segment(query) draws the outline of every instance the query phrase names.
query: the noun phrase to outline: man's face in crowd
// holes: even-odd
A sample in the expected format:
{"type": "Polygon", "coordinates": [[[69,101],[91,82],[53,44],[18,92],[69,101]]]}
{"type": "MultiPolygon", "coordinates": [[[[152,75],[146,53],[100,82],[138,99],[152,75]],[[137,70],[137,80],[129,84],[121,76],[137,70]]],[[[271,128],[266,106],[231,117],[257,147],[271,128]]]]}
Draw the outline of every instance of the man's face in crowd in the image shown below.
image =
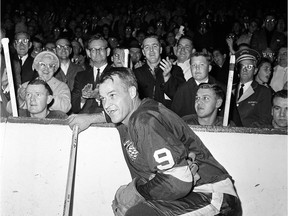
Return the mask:
{"type": "Polygon", "coordinates": [[[279,65],[283,67],[287,67],[287,47],[283,47],[279,49],[278,55],[278,59],[279,65]]]}
{"type": "Polygon", "coordinates": [[[207,57],[201,56],[195,56],[191,58],[191,66],[192,76],[196,81],[201,82],[207,79],[208,78],[208,74],[211,69],[211,66],[206,58],[207,57]]]}
{"type": "Polygon", "coordinates": [[[222,67],[222,66],[224,63],[226,56],[226,54],[223,55],[219,50],[215,50],[214,52],[213,50],[213,59],[216,64],[221,67],[222,67]]]}
{"type": "Polygon", "coordinates": [[[51,101],[53,96],[49,95],[48,91],[45,87],[45,86],[41,84],[37,84],[37,85],[32,84],[27,86],[26,91],[25,99],[28,111],[33,115],[35,114],[39,114],[46,111],[47,107],[47,106],[51,101]]]}
{"type": "Polygon", "coordinates": [[[241,83],[246,83],[253,80],[253,76],[257,73],[255,63],[253,60],[244,60],[238,63],[238,67],[240,75],[240,79],[241,83]]]}
{"type": "Polygon", "coordinates": [[[264,62],[266,63],[263,63],[260,67],[258,72],[257,75],[262,82],[264,83],[268,83],[269,80],[272,73],[272,71],[271,64],[268,62],[264,62]]]}
{"type": "Polygon", "coordinates": [[[274,16],[270,16],[270,15],[266,17],[265,22],[265,28],[269,31],[273,31],[277,22],[276,21],[276,20],[274,16]]]}
{"type": "Polygon", "coordinates": [[[135,95],[136,90],[134,91],[131,89],[135,87],[126,88],[122,80],[117,76],[119,75],[115,75],[114,74],[113,79],[114,80],[108,79],[101,84],[100,83],[99,89],[100,97],[102,101],[102,103],[106,113],[109,115],[113,123],[127,123],[130,116],[133,110],[132,105],[133,101],[132,100],[135,95]]]}
{"type": "Polygon", "coordinates": [[[47,82],[52,78],[56,69],[56,65],[54,60],[49,56],[44,56],[41,61],[37,64],[36,69],[38,73],[39,77],[47,82]]]}
{"type": "Polygon", "coordinates": [[[203,118],[210,117],[213,113],[215,110],[217,113],[217,109],[221,106],[222,102],[222,99],[217,99],[217,97],[215,93],[212,89],[205,89],[199,88],[196,94],[195,101],[195,109],[198,117],[203,118]]]}
{"type": "Polygon", "coordinates": [[[31,47],[32,47],[32,43],[31,42],[28,38],[26,34],[22,33],[18,34],[14,42],[14,46],[16,50],[18,55],[21,56],[21,57],[26,55],[31,47]]]}
{"type": "Polygon", "coordinates": [[[94,40],[88,45],[88,49],[87,53],[88,55],[91,59],[93,63],[100,64],[106,64],[107,62],[107,57],[110,53],[110,49],[107,47],[107,43],[104,41],[100,39],[98,40],[94,40]]]}
{"type": "Polygon", "coordinates": [[[162,47],[160,45],[159,41],[155,38],[146,38],[143,42],[143,48],[142,50],[143,54],[146,58],[148,62],[152,64],[156,64],[160,62],[161,58],[160,55],[162,51],[162,47]]]}
{"type": "Polygon", "coordinates": [[[129,52],[131,59],[132,63],[135,64],[140,61],[142,53],[141,55],[141,49],[139,48],[131,48],[130,47],[129,52]]]}
{"type": "Polygon", "coordinates": [[[33,50],[31,54],[32,57],[35,58],[37,54],[41,52],[43,47],[42,48],[42,44],[38,42],[33,42],[33,50]]]}
{"type": "Polygon", "coordinates": [[[272,125],[273,123],[274,128],[287,128],[288,124],[288,102],[287,98],[276,97],[273,99],[273,103],[272,112],[273,120],[272,125]]]}
{"type": "Polygon", "coordinates": [[[67,39],[59,39],[58,41],[57,39],[56,46],[56,54],[60,60],[65,60],[69,59],[69,55],[71,54],[72,50],[70,43],[67,39]]]}
{"type": "Polygon", "coordinates": [[[188,40],[190,39],[183,38],[181,40],[180,38],[179,44],[178,44],[176,53],[177,59],[180,63],[182,63],[191,58],[192,53],[196,51],[195,50],[193,47],[192,41],[188,40]]]}
{"type": "Polygon", "coordinates": [[[113,64],[117,67],[124,67],[125,56],[124,49],[116,49],[114,52],[113,56],[112,57],[113,64]]]}

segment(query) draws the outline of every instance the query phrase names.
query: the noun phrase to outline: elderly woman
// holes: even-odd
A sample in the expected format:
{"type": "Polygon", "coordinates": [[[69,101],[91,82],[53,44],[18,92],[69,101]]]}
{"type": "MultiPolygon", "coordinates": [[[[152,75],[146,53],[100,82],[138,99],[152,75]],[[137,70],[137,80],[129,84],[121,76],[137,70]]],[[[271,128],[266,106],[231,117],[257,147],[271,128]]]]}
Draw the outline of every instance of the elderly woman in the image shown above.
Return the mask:
{"type": "MultiPolygon", "coordinates": [[[[69,112],[71,105],[71,96],[69,88],[65,83],[60,81],[54,77],[53,78],[54,73],[58,70],[59,66],[59,60],[57,56],[53,53],[49,51],[43,51],[36,56],[33,62],[32,68],[36,70],[40,78],[47,82],[51,89],[52,89],[53,93],[54,102],[50,108],[51,111],[56,110],[61,111],[65,113],[69,112]]],[[[18,91],[18,96],[19,108],[26,109],[25,96],[28,82],[22,84],[18,91]]]]}

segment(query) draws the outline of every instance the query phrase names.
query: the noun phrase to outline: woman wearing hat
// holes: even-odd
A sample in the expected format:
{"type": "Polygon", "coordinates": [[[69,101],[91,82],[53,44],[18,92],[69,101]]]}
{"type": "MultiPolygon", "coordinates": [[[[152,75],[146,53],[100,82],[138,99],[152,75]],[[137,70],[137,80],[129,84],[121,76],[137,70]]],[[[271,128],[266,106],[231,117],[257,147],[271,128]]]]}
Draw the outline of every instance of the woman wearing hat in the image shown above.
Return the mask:
{"type": "MultiPolygon", "coordinates": [[[[53,96],[54,102],[50,108],[50,110],[58,110],[66,113],[70,110],[71,106],[71,96],[69,88],[65,83],[60,81],[53,76],[56,71],[58,70],[59,66],[59,60],[57,56],[53,53],[49,51],[43,51],[36,56],[33,62],[32,68],[37,71],[39,77],[48,83],[53,92],[53,96]]],[[[22,84],[18,91],[18,96],[19,108],[26,109],[25,99],[26,89],[28,82],[22,84]]]]}

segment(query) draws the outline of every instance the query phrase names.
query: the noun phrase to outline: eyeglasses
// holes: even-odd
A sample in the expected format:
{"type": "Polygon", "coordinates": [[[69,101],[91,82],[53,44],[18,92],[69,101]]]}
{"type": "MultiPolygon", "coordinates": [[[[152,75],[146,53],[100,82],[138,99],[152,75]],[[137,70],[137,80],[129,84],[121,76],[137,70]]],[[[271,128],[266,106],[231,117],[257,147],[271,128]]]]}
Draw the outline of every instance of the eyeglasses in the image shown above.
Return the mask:
{"type": "Polygon", "coordinates": [[[106,47],[102,47],[100,48],[96,49],[98,48],[93,48],[87,49],[92,53],[96,53],[98,51],[99,52],[103,52],[108,48],[106,47]]]}
{"type": "Polygon", "coordinates": [[[40,62],[38,63],[41,69],[42,69],[46,68],[52,70],[50,69],[55,69],[56,65],[54,64],[47,64],[43,62],[40,62]]]}
{"type": "Polygon", "coordinates": [[[264,21],[269,22],[275,22],[277,20],[273,19],[267,19],[264,21]]]}
{"type": "Polygon", "coordinates": [[[60,50],[65,49],[63,50],[67,50],[71,47],[68,45],[58,45],[57,44],[56,49],[60,50]]]}
{"type": "Polygon", "coordinates": [[[253,69],[254,68],[256,67],[253,65],[247,65],[239,64],[238,66],[239,70],[244,70],[244,69],[249,71],[253,69]]]}
{"type": "Polygon", "coordinates": [[[274,53],[262,53],[262,54],[264,58],[268,57],[272,58],[274,55],[274,53]]]}
{"type": "Polygon", "coordinates": [[[27,45],[28,44],[30,40],[28,39],[16,39],[15,42],[17,45],[21,43],[25,45],[27,45]]]}

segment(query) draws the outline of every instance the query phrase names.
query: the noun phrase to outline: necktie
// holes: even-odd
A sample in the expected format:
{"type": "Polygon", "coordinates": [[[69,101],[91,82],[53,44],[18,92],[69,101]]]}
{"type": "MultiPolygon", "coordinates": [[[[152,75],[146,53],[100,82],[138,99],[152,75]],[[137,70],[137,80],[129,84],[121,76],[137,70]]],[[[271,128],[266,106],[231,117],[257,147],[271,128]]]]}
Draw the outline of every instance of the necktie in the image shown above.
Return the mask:
{"type": "Polygon", "coordinates": [[[239,92],[238,101],[242,95],[243,95],[244,85],[245,84],[241,84],[241,86],[239,92]]]}
{"type": "MultiPolygon", "coordinates": [[[[101,69],[97,68],[97,74],[94,73],[94,83],[93,88],[95,88],[97,84],[98,82],[99,84],[100,76],[100,70],[101,69]]],[[[95,67],[94,70],[96,69],[95,67]]]]}
{"type": "Polygon", "coordinates": [[[19,61],[21,68],[22,66],[22,59],[23,58],[19,57],[19,61]]]}

